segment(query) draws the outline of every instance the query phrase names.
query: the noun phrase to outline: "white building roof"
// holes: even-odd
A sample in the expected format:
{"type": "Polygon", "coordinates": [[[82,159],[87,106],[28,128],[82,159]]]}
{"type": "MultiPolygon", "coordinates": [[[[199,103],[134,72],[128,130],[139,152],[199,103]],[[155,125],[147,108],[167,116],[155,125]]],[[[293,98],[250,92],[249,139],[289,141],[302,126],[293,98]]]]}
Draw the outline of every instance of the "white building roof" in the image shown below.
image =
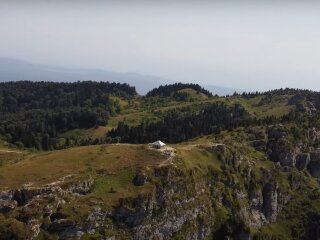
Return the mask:
{"type": "Polygon", "coordinates": [[[161,146],[165,146],[166,144],[159,140],[157,141],[152,143],[152,145],[161,146]]]}

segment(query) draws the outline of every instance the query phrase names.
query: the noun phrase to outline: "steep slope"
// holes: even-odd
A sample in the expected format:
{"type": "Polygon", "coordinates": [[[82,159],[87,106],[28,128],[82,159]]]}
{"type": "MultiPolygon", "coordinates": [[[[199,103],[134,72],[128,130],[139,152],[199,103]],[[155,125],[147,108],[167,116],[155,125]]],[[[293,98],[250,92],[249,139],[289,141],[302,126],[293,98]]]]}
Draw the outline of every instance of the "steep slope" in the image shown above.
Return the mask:
{"type": "Polygon", "coordinates": [[[319,203],[319,186],[313,178],[294,169],[286,169],[270,161],[265,153],[255,150],[252,146],[252,131],[238,129],[237,134],[225,133],[216,136],[215,141],[207,137],[206,144],[193,143],[174,145],[162,153],[142,145],[111,145],[91,146],[34,155],[14,164],[0,168],[1,182],[1,223],[0,228],[2,239],[10,238],[17,239],[33,238],[42,239],[65,239],[69,238],[100,239],[107,237],[118,239],[203,239],[209,238],[220,239],[227,236],[237,238],[251,235],[259,239],[271,237],[278,239],[290,238],[298,239],[319,236],[317,232],[311,232],[320,217],[319,212],[312,212],[314,220],[310,222],[308,218],[302,219],[300,214],[295,213],[287,226],[279,231],[277,226],[291,214],[291,206],[304,201],[315,210],[319,203]],[[291,232],[298,227],[292,223],[298,220],[302,227],[307,223],[309,228],[303,228],[298,238],[291,232]]]}
{"type": "MultiPolygon", "coordinates": [[[[318,239],[320,235],[318,226],[320,222],[320,123],[319,112],[320,108],[319,93],[292,89],[261,93],[251,93],[222,98],[210,97],[182,101],[174,99],[170,96],[135,97],[128,99],[119,99],[122,111],[112,117],[103,131],[110,131],[105,142],[125,142],[114,144],[98,144],[52,151],[39,151],[12,149],[10,145],[2,142],[0,148],[7,151],[0,155],[1,164],[0,169],[0,239],[227,239],[318,239]],[[159,139],[169,144],[161,150],[152,149],[147,143],[159,139]]],[[[69,135],[98,134],[99,129],[76,130],[60,134],[67,139],[69,135]]]]}

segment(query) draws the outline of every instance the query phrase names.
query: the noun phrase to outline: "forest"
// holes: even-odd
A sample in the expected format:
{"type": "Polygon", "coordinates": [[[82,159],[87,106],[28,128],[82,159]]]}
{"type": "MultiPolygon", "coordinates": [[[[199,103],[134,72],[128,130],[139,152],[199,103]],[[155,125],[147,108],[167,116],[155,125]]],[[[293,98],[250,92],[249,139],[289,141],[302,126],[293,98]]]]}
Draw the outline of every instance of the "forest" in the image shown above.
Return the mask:
{"type": "Polygon", "coordinates": [[[70,130],[80,128],[90,128],[107,124],[110,115],[114,115],[120,111],[119,102],[109,96],[115,96],[128,99],[136,95],[135,88],[125,84],[87,81],[67,83],[19,81],[20,82],[10,82],[0,83],[0,135],[4,136],[5,140],[20,147],[34,148],[48,150],[54,148],[59,148],[69,143],[59,143],[56,138],[58,134],[70,130]]]}
{"type": "Polygon", "coordinates": [[[194,137],[202,135],[218,133],[222,130],[233,129],[239,126],[249,125],[255,120],[251,118],[245,109],[240,105],[236,104],[231,107],[222,102],[218,102],[204,107],[199,110],[200,111],[195,112],[188,108],[180,109],[177,111],[172,111],[166,114],[163,120],[159,122],[143,123],[135,127],[130,127],[123,122],[119,122],[118,127],[115,129],[110,131],[108,135],[109,137],[114,138],[119,137],[121,142],[140,143],[144,143],[151,142],[156,139],[161,139],[164,141],[171,143],[175,143],[187,140],[194,137]]]}
{"type": "MultiPolygon", "coordinates": [[[[176,84],[164,85],[165,86],[162,85],[157,88],[155,88],[147,93],[147,97],[161,96],[162,97],[168,97],[172,96],[178,98],[182,96],[185,96],[185,93],[179,92],[180,91],[184,89],[188,89],[189,88],[194,90],[198,93],[202,93],[207,96],[210,97],[214,96],[212,94],[212,93],[205,89],[200,86],[201,85],[196,84],[178,83],[174,83],[176,84]]],[[[184,98],[180,99],[183,100],[183,99],[184,98]]]]}

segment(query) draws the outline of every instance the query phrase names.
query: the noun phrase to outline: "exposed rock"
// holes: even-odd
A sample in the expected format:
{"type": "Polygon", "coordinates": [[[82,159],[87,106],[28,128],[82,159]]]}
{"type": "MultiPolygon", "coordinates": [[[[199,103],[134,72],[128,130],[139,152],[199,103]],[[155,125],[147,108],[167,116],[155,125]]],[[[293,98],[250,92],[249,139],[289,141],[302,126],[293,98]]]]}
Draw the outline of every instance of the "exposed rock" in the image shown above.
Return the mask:
{"type": "Polygon", "coordinates": [[[127,225],[132,227],[140,225],[146,218],[147,216],[151,214],[151,209],[148,208],[148,202],[147,204],[148,199],[146,199],[142,196],[141,195],[137,198],[136,198],[129,202],[126,202],[125,199],[122,199],[119,207],[116,208],[114,213],[113,216],[116,221],[119,222],[121,221],[126,223],[127,225]]]}
{"type": "Polygon", "coordinates": [[[317,149],[310,153],[310,162],[307,168],[310,173],[313,177],[320,178],[320,149],[317,149]]]}
{"type": "Polygon", "coordinates": [[[296,159],[296,166],[298,170],[302,170],[306,169],[308,165],[310,162],[310,154],[308,153],[301,153],[303,154],[298,154],[297,158],[296,159]]]}
{"type": "Polygon", "coordinates": [[[270,223],[275,221],[277,216],[278,210],[278,199],[277,186],[273,185],[275,184],[267,183],[264,187],[262,192],[263,196],[263,208],[266,218],[270,223]]]}
{"type": "Polygon", "coordinates": [[[28,221],[28,226],[29,224],[33,237],[32,235],[32,239],[34,239],[38,236],[40,232],[40,228],[41,224],[39,220],[35,219],[31,219],[33,220],[28,221]]]}
{"type": "Polygon", "coordinates": [[[148,177],[145,173],[141,172],[138,172],[140,173],[137,173],[133,180],[133,184],[136,186],[141,186],[145,185],[148,179],[148,177]]]}
{"type": "Polygon", "coordinates": [[[281,165],[284,166],[294,167],[296,163],[296,157],[295,153],[290,152],[286,152],[284,151],[279,153],[278,158],[280,162],[281,165]]]}
{"type": "Polygon", "coordinates": [[[316,131],[318,130],[315,128],[312,128],[308,129],[308,133],[307,131],[308,137],[309,139],[314,142],[318,140],[320,140],[320,131],[316,131]]]}
{"type": "Polygon", "coordinates": [[[286,131],[281,128],[281,126],[277,126],[279,127],[274,127],[268,128],[267,133],[269,139],[278,139],[286,136],[287,135],[286,131]]]}
{"type": "Polygon", "coordinates": [[[48,194],[62,192],[62,190],[60,187],[56,186],[52,187],[34,188],[26,188],[15,190],[11,198],[13,200],[17,201],[17,202],[19,206],[22,205],[27,204],[33,197],[38,196],[44,194],[48,194]]]}
{"type": "Polygon", "coordinates": [[[0,199],[0,213],[6,213],[16,208],[18,204],[16,201],[12,200],[4,200],[0,199]]]}
{"type": "Polygon", "coordinates": [[[280,162],[281,166],[283,166],[294,167],[296,163],[296,157],[299,151],[299,147],[297,146],[286,138],[287,132],[280,127],[273,127],[268,129],[268,133],[267,152],[272,161],[279,162],[280,162]]]}
{"type": "Polygon", "coordinates": [[[67,219],[62,219],[60,220],[54,221],[50,226],[48,230],[50,231],[48,232],[56,233],[59,235],[59,239],[79,238],[84,234],[84,233],[74,221],[66,220],[67,219]]]}
{"type": "Polygon", "coordinates": [[[70,187],[69,185],[68,191],[75,194],[79,194],[83,195],[89,192],[91,189],[94,183],[94,179],[90,177],[89,179],[73,184],[70,187]]]}

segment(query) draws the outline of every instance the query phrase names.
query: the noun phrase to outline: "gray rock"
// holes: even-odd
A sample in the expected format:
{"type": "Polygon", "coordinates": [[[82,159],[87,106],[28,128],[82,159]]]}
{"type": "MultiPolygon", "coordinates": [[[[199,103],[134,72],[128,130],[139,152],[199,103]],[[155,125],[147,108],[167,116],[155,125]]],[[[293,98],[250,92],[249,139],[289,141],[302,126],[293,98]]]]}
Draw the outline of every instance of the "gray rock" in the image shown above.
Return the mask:
{"type": "Polygon", "coordinates": [[[310,173],[313,177],[320,178],[320,149],[317,149],[310,153],[310,163],[309,163],[307,168],[310,173]]]}
{"type": "Polygon", "coordinates": [[[94,179],[90,177],[90,178],[81,182],[76,183],[69,186],[68,191],[75,194],[79,194],[83,195],[88,193],[91,189],[94,183],[94,179]]]}
{"type": "Polygon", "coordinates": [[[148,176],[146,174],[142,173],[138,173],[134,178],[133,180],[133,184],[136,186],[141,186],[145,185],[148,179],[148,176]]]}
{"type": "Polygon", "coordinates": [[[33,197],[45,194],[48,194],[62,192],[62,190],[60,187],[56,186],[52,187],[34,188],[26,188],[15,190],[12,196],[12,200],[18,201],[17,202],[19,206],[27,204],[33,197]]]}
{"type": "Polygon", "coordinates": [[[6,213],[16,208],[18,204],[16,201],[12,200],[0,200],[0,213],[6,213]]]}
{"type": "Polygon", "coordinates": [[[281,165],[284,166],[294,167],[296,163],[296,155],[294,153],[288,152],[284,152],[280,153],[279,157],[281,165]]]}
{"type": "Polygon", "coordinates": [[[281,130],[281,126],[277,127],[272,127],[267,130],[268,139],[278,139],[286,136],[287,135],[286,130],[285,132],[282,128],[281,130]]]}
{"type": "Polygon", "coordinates": [[[306,169],[308,165],[310,162],[310,154],[308,153],[301,153],[300,155],[299,153],[296,159],[296,165],[297,169],[301,171],[302,170],[306,169]]]}
{"type": "Polygon", "coordinates": [[[264,187],[262,192],[263,198],[263,206],[264,214],[267,220],[271,223],[275,221],[277,216],[278,210],[278,199],[277,186],[273,185],[275,184],[267,183],[264,187]]]}
{"type": "Polygon", "coordinates": [[[52,233],[57,233],[59,237],[59,239],[80,238],[84,233],[75,222],[66,219],[62,219],[60,220],[54,221],[49,227],[48,231],[52,233]]]}

